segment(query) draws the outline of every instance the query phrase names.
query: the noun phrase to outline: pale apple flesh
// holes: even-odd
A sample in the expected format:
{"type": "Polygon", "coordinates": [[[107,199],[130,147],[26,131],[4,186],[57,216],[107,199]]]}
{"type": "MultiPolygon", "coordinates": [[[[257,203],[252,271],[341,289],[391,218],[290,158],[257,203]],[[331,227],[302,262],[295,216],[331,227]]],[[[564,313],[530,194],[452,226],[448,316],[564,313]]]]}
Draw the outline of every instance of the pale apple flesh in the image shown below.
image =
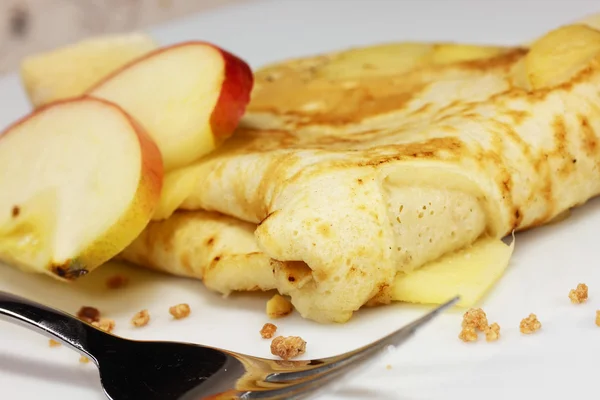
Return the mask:
{"type": "Polygon", "coordinates": [[[243,114],[249,101],[253,83],[253,75],[248,65],[241,59],[211,44],[203,42],[186,42],[157,50],[138,59],[110,75],[88,91],[89,95],[116,103],[141,123],[157,144],[162,154],[165,171],[171,171],[188,165],[215,149],[221,142],[232,134],[243,114]]]}
{"type": "Polygon", "coordinates": [[[48,274],[63,279],[74,279],[92,270],[116,255],[135,239],[148,223],[159,201],[163,175],[161,156],[157,146],[138,124],[117,106],[105,101],[89,98],[81,98],[56,103],[39,109],[10,127],[0,135],[0,260],[28,271],[48,274]]]}
{"type": "Polygon", "coordinates": [[[167,219],[172,215],[193,192],[196,186],[198,179],[198,165],[191,165],[165,174],[163,184],[160,201],[152,218],[154,221],[167,219]]]}
{"type": "Polygon", "coordinates": [[[81,96],[88,89],[110,73],[122,67],[133,60],[157,48],[155,41],[147,35],[140,33],[101,36],[84,40],[46,52],[29,56],[22,61],[20,68],[20,75],[27,94],[34,107],[38,107],[59,100],[81,96]]]}

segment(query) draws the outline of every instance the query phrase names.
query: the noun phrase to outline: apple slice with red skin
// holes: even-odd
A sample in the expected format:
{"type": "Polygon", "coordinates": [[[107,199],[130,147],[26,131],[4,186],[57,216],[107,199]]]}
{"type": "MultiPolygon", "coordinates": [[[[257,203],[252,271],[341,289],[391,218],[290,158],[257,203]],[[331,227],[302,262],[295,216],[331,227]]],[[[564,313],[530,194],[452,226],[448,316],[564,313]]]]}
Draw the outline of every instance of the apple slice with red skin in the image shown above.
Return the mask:
{"type": "Polygon", "coordinates": [[[160,199],[163,177],[162,161],[158,147],[140,125],[118,106],[103,100],[85,97],[56,102],[38,109],[6,129],[0,136],[0,249],[0,260],[28,271],[47,274],[62,279],[73,279],[85,274],[116,255],[135,239],[148,223],[160,199]]]}
{"type": "Polygon", "coordinates": [[[253,84],[253,75],[251,69],[243,60],[216,46],[206,42],[192,41],[161,48],[143,56],[107,76],[87,91],[88,95],[114,102],[140,122],[155,141],[162,153],[165,172],[189,165],[215,149],[220,143],[233,134],[248,104],[253,84]]]}

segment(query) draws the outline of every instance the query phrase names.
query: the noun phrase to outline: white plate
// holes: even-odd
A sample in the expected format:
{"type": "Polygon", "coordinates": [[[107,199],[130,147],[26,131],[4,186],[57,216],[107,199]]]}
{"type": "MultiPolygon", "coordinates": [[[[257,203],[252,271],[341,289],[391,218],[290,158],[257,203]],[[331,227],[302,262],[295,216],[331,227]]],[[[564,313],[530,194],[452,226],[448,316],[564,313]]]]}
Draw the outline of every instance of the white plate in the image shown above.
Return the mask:
{"type": "MultiPolygon", "coordinates": [[[[483,304],[490,318],[502,326],[502,339],[495,343],[464,344],[457,339],[461,317],[459,310],[442,316],[398,350],[327,398],[436,399],[477,399],[484,395],[487,400],[586,396],[597,391],[597,361],[600,354],[600,329],[594,325],[595,310],[600,307],[600,269],[598,258],[600,240],[593,238],[600,230],[600,201],[592,201],[561,223],[518,235],[515,252],[509,270],[483,304]],[[530,336],[520,335],[518,327],[520,319],[535,311],[544,325],[540,333],[530,336]],[[590,301],[575,307],[567,298],[568,291],[581,281],[590,285],[590,301]]],[[[248,4],[182,20],[152,32],[163,44],[192,39],[210,40],[246,58],[254,66],[279,59],[362,44],[396,40],[448,40],[511,44],[525,41],[559,25],[600,10],[593,1],[432,1],[385,1],[299,0],[248,4]]],[[[118,265],[102,268],[78,284],[68,287],[44,277],[27,275],[0,265],[0,288],[74,313],[81,305],[93,305],[117,321],[116,333],[131,338],[184,340],[217,346],[261,356],[269,356],[269,341],[260,339],[258,331],[266,320],[263,295],[239,295],[226,299],[205,290],[201,283],[127,268],[124,273],[134,275],[133,284],[126,290],[111,293],[101,288],[105,278],[119,269],[118,265]],[[180,302],[189,302],[194,314],[186,320],[170,321],[167,307],[180,302]],[[132,313],[147,307],[153,316],[149,327],[133,330],[128,323],[132,313]]],[[[0,329],[0,399],[54,399],[103,400],[94,366],[79,364],[77,354],[65,348],[49,348],[45,338],[3,322],[0,329]]],[[[421,315],[425,308],[398,304],[359,312],[346,326],[325,326],[302,320],[296,315],[277,322],[281,334],[303,336],[308,342],[307,358],[336,354],[362,345],[421,315]]],[[[0,128],[26,113],[29,107],[15,74],[0,81],[0,128]]]]}

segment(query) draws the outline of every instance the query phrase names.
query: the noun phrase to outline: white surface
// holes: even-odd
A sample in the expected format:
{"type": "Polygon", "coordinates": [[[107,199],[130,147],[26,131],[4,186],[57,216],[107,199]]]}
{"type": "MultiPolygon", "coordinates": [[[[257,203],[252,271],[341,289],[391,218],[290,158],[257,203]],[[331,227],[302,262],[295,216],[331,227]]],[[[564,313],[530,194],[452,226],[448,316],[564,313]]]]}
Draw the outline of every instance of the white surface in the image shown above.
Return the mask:
{"type": "MultiPolygon", "coordinates": [[[[326,399],[480,399],[482,395],[488,400],[591,396],[597,391],[597,361],[600,354],[600,329],[594,325],[595,310],[600,307],[600,274],[597,239],[600,223],[600,201],[592,201],[561,223],[518,235],[515,254],[508,272],[483,304],[491,321],[497,321],[503,329],[500,342],[464,344],[457,339],[462,311],[454,311],[442,316],[398,350],[326,399]],[[534,311],[543,323],[542,332],[525,337],[518,332],[519,320],[534,311]],[[566,294],[581,281],[590,286],[590,301],[578,306],[570,304],[566,294]]],[[[443,1],[348,1],[296,0],[247,5],[195,17],[153,31],[164,44],[196,38],[216,42],[250,61],[253,66],[282,58],[355,45],[394,40],[455,40],[485,43],[519,43],[556,26],[600,9],[595,1],[443,1]]],[[[128,269],[124,272],[137,276],[130,288],[112,293],[99,287],[115,267],[102,268],[82,282],[69,288],[44,277],[26,275],[2,266],[0,288],[73,312],[83,305],[95,306],[118,322],[115,333],[132,338],[187,340],[268,357],[269,341],[260,339],[258,331],[265,321],[264,296],[240,295],[226,300],[205,290],[200,283],[128,269]],[[180,302],[188,302],[194,312],[189,319],[171,322],[167,307],[180,302]],[[149,326],[136,330],[129,326],[130,315],[147,307],[154,318],[149,326]]],[[[78,364],[78,355],[65,348],[49,348],[45,338],[5,322],[0,324],[0,399],[55,399],[102,400],[95,366],[78,364]]],[[[400,304],[361,311],[344,326],[323,326],[292,316],[277,322],[281,334],[303,336],[308,342],[307,358],[332,355],[366,343],[419,316],[425,309],[400,304]]],[[[29,110],[16,75],[0,81],[0,124],[1,128],[29,110]]]]}

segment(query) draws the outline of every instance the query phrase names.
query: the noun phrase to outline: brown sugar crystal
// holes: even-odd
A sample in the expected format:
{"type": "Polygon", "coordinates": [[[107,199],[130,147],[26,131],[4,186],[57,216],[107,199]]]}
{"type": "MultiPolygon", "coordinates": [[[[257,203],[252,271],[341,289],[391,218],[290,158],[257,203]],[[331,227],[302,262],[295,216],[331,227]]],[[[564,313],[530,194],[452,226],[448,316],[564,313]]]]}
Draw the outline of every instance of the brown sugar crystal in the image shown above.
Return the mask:
{"type": "Polygon", "coordinates": [[[147,325],[150,319],[150,316],[148,310],[141,310],[133,316],[131,321],[134,326],[137,327],[141,327],[147,325]]]}
{"type": "Polygon", "coordinates": [[[520,324],[520,332],[524,334],[530,334],[535,332],[541,329],[541,323],[537,318],[536,314],[531,313],[527,318],[522,319],[522,320],[520,324]]]}
{"type": "Polygon", "coordinates": [[[472,326],[464,326],[459,335],[459,339],[460,339],[464,342],[474,342],[478,340],[478,336],[476,331],[474,327],[472,326]]]}
{"type": "Polygon", "coordinates": [[[306,347],[306,342],[301,338],[296,336],[282,337],[284,336],[279,336],[272,340],[271,347],[271,354],[278,356],[284,360],[290,359],[305,353],[306,347]]]}
{"type": "Polygon", "coordinates": [[[97,322],[92,322],[92,325],[106,332],[111,333],[115,327],[116,324],[114,320],[106,318],[102,318],[97,322]]]}
{"type": "Polygon", "coordinates": [[[577,285],[576,289],[574,289],[570,290],[569,294],[569,298],[573,304],[579,304],[585,302],[588,298],[588,288],[586,284],[581,283],[577,285]]]}
{"type": "Polygon", "coordinates": [[[495,323],[492,323],[491,325],[487,327],[485,331],[486,339],[487,342],[492,342],[498,340],[500,336],[500,328],[499,324],[495,323]]]}
{"type": "Polygon", "coordinates": [[[481,308],[471,308],[463,315],[463,319],[462,326],[464,328],[470,326],[477,330],[484,332],[488,326],[488,322],[486,314],[481,308]]]}
{"type": "Polygon", "coordinates": [[[271,339],[274,335],[277,329],[277,326],[271,323],[266,323],[262,328],[260,331],[261,337],[265,339],[271,339]]]}
{"type": "Polygon", "coordinates": [[[190,306],[187,304],[183,303],[170,307],[169,309],[169,313],[176,319],[181,319],[185,318],[189,316],[191,312],[190,306]]]}

